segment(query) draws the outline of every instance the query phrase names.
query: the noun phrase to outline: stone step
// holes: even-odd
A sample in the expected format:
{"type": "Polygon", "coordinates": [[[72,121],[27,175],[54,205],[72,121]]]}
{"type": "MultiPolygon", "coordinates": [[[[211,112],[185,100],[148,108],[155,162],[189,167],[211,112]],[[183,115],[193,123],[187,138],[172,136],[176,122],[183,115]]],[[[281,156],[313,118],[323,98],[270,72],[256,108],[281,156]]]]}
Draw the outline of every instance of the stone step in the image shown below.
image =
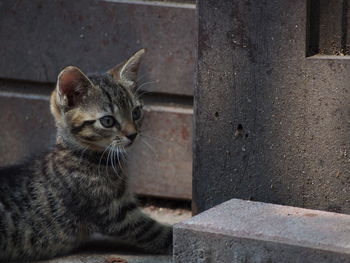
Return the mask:
{"type": "Polygon", "coordinates": [[[325,262],[330,263],[350,262],[350,215],[298,208],[236,199],[232,199],[179,224],[175,225],[174,232],[174,263],[209,262],[224,263],[247,262],[251,263],[264,262],[298,262],[303,263],[314,262],[321,263],[325,262]]]}

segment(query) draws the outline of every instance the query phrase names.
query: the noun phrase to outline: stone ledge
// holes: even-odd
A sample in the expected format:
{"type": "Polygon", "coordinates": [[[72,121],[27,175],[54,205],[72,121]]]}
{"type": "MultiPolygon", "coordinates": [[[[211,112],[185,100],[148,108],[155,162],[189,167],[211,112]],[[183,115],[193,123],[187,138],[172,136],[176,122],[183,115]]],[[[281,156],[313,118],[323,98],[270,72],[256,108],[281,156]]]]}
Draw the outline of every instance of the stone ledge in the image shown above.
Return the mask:
{"type": "Polygon", "coordinates": [[[175,226],[174,233],[174,262],[247,262],[251,263],[260,262],[350,262],[350,215],[341,214],[270,204],[232,199],[175,226]]]}

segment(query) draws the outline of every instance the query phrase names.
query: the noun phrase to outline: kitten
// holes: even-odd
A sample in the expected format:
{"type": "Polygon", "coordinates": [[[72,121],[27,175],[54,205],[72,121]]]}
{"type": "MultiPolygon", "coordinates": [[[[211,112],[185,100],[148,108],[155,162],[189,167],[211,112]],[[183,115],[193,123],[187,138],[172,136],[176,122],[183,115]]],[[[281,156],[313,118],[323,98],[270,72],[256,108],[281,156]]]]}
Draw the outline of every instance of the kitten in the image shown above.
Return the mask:
{"type": "Polygon", "coordinates": [[[68,253],[88,239],[90,234],[97,232],[111,236],[121,238],[151,252],[168,253],[172,252],[172,226],[163,225],[155,221],[140,211],[133,196],[128,189],[127,176],[121,168],[124,158],[118,158],[118,166],[115,162],[116,153],[121,154],[125,148],[132,144],[138,133],[143,110],[136,90],[136,75],[144,50],[140,50],[128,60],[102,75],[86,75],[74,66],[65,67],[59,75],[56,87],[51,96],[51,111],[55,119],[57,128],[57,142],[52,151],[41,158],[24,164],[0,169],[0,261],[44,259],[68,253]]]}

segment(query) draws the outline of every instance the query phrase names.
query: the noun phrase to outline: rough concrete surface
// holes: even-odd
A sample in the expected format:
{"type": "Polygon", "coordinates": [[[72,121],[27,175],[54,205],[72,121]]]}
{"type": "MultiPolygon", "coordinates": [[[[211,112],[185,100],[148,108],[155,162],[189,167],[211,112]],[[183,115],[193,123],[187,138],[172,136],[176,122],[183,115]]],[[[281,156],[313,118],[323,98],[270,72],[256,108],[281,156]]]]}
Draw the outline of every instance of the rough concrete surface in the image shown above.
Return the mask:
{"type": "Polygon", "coordinates": [[[350,216],[342,214],[277,205],[236,199],[232,199],[175,226],[174,231],[174,263],[191,262],[205,262],[226,263],[244,262],[248,263],[263,262],[298,262],[302,263],[313,262],[350,262],[350,216]]]}
{"type": "Polygon", "coordinates": [[[350,131],[349,127],[350,113],[350,56],[319,56],[307,57],[306,50],[308,38],[308,11],[315,13],[316,9],[308,10],[308,3],[321,1],[290,0],[250,1],[228,0],[198,1],[197,9],[198,19],[198,52],[197,83],[195,92],[193,197],[195,212],[201,212],[232,198],[238,198],[335,212],[350,213],[349,185],[350,165],[350,131]]]}

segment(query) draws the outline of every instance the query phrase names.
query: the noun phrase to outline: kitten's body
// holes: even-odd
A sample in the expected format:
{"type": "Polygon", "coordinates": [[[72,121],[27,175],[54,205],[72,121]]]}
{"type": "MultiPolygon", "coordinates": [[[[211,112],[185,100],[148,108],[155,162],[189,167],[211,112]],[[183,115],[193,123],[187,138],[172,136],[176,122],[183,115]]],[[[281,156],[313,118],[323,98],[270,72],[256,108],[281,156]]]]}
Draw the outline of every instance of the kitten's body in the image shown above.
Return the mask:
{"type": "MultiPolygon", "coordinates": [[[[53,150],[42,157],[23,165],[4,168],[0,169],[0,261],[49,258],[70,252],[87,240],[92,233],[96,232],[120,238],[153,252],[170,252],[172,245],[172,227],[160,224],[151,219],[140,211],[127,187],[127,177],[121,168],[121,158],[117,161],[111,157],[119,148],[107,153],[99,148],[103,143],[105,149],[111,141],[107,140],[113,132],[120,134],[112,142],[121,145],[123,141],[121,131],[129,139],[131,135],[127,131],[135,132],[135,121],[130,120],[130,113],[138,100],[128,88],[113,80],[111,75],[89,76],[89,94],[71,94],[65,88],[69,89],[72,83],[58,83],[58,92],[54,92],[51,101],[51,109],[55,117],[58,130],[57,143],[53,150]],[[102,128],[96,115],[100,111],[116,112],[115,117],[118,127],[102,128]],[[59,98],[65,91],[66,97],[59,98]],[[62,106],[71,104],[68,109],[62,106]]],[[[76,87],[85,89],[80,79],[73,86],[76,93],[76,87]]],[[[76,76],[77,70],[66,77],[69,81],[76,76]]]]}

